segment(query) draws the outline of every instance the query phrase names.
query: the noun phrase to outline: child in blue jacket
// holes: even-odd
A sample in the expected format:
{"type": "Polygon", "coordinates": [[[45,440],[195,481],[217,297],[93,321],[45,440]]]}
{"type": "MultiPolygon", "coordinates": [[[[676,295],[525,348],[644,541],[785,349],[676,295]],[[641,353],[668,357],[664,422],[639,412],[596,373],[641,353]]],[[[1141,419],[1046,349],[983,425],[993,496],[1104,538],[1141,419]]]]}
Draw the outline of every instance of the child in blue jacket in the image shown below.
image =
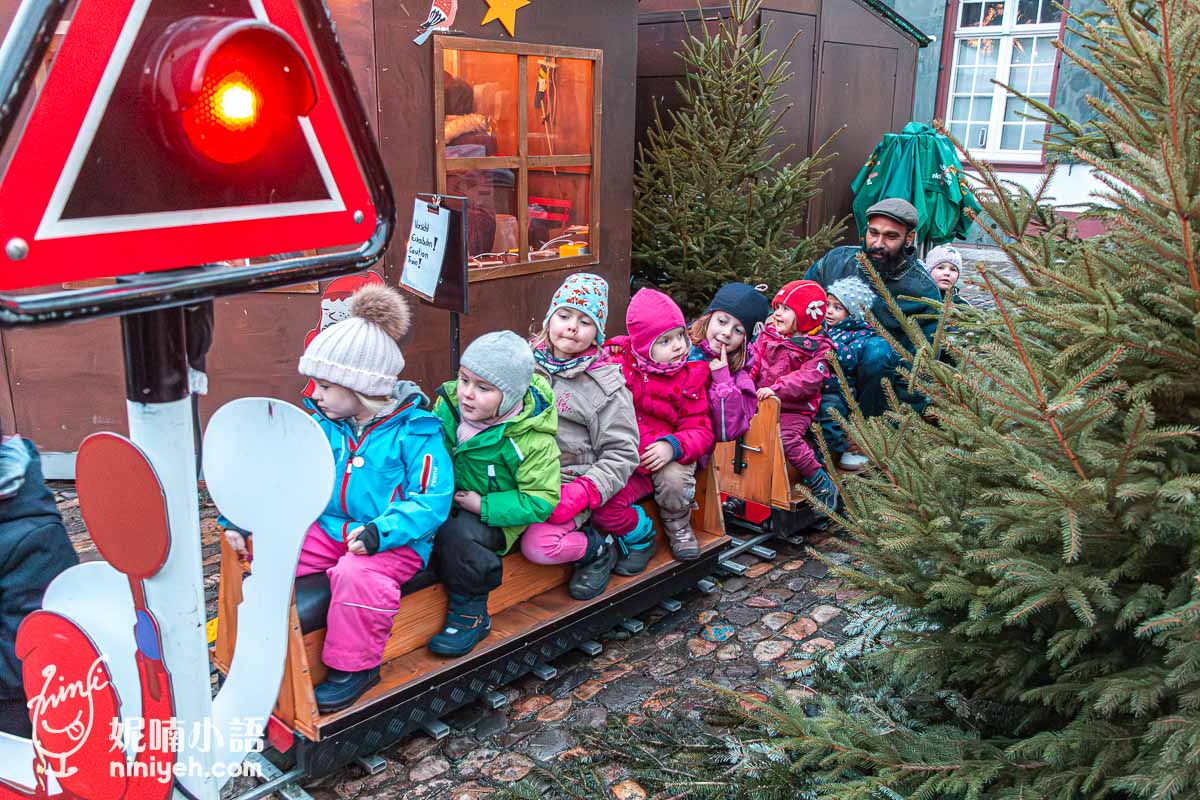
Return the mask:
{"type": "Polygon", "coordinates": [[[825,331],[834,344],[834,351],[848,384],[842,387],[836,373],[832,372],[823,385],[817,420],[820,424],[826,445],[842,469],[855,470],[863,468],[868,460],[862,455],[848,451],[848,440],[843,430],[834,420],[830,411],[835,408],[844,418],[848,413],[847,395],[854,395],[856,390],[855,381],[860,354],[868,339],[876,335],[865,317],[865,311],[872,306],[876,296],[872,289],[860,278],[852,275],[836,280],[827,290],[828,304],[825,320],[825,331]]]}
{"type": "MultiPolygon", "coordinates": [[[[326,328],[313,339],[299,361],[299,372],[315,381],[313,395],[305,403],[328,438],[336,462],[334,490],[326,509],[308,530],[300,555],[297,577],[323,571],[329,576],[332,594],[322,659],[330,669],[329,678],[314,690],[322,714],[347,707],[379,680],[379,667],[399,604],[402,585],[428,564],[436,531],[448,519],[454,488],[453,469],[442,438],[441,424],[427,409],[429,402],[413,382],[397,380],[405,364],[397,341],[409,330],[409,308],[394,289],[371,283],[352,295],[349,317],[326,328]]],[[[226,535],[234,549],[244,553],[245,543],[240,534],[226,525],[226,535]]]]}

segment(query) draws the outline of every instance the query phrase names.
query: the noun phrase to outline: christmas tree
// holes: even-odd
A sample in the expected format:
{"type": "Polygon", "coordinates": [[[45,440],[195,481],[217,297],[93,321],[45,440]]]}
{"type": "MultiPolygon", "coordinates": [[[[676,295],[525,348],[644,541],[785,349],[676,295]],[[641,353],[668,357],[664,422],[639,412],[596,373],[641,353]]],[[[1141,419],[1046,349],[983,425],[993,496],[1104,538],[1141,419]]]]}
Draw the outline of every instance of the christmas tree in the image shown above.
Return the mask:
{"type": "MultiPolygon", "coordinates": [[[[1193,0],[1109,0],[1104,13],[1069,19],[1084,45],[1067,56],[1101,80],[1112,99],[1083,127],[1042,106],[1040,115],[1055,126],[1047,150],[1092,166],[1107,189],[1088,215],[1103,222],[1107,233],[1082,241],[1053,209],[1044,183],[1032,193],[1005,185],[983,164],[981,201],[1022,283],[984,272],[980,279],[996,310],[982,313],[958,304],[942,308],[935,338],[917,349],[905,378],[932,401],[925,417],[896,402],[882,419],[853,413],[846,425],[873,465],[868,474],[840,482],[847,508],[840,518],[859,564],[832,568],[843,583],[866,592],[853,660],[837,656],[833,679],[824,678],[822,708],[815,715],[781,695],[748,715],[760,749],[743,763],[741,792],[828,798],[1179,798],[1200,796],[1200,233],[1200,6],[1193,0]]],[[[912,341],[923,341],[912,320],[906,321],[912,341]]]]}
{"type": "Polygon", "coordinates": [[[765,50],[760,30],[752,26],[762,0],[730,0],[730,15],[712,30],[701,23],[679,52],[687,74],[678,86],[683,107],[657,114],[647,133],[647,146],[639,146],[633,215],[633,264],[635,271],[673,296],[690,316],[702,310],[720,285],[730,281],[768,284],[772,289],[795,277],[839,239],[844,223],[827,223],[808,238],[803,236],[809,201],[819,190],[831,155],[823,148],[793,164],[785,163],[791,149],[772,142],[782,131],[780,120],[787,107],[781,88],[790,76],[786,53],[765,50]]]}

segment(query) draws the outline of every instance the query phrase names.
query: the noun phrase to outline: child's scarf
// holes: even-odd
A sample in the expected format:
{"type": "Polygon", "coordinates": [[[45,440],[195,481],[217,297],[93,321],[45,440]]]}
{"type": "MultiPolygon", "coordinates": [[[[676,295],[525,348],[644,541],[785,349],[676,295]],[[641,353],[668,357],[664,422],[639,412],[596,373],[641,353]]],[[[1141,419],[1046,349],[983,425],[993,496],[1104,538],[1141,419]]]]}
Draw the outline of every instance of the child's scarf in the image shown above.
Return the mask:
{"type": "Polygon", "coordinates": [[[638,371],[650,374],[665,375],[672,375],[677,373],[688,365],[688,360],[686,356],[680,361],[669,363],[661,363],[639,353],[632,348],[636,367],[638,371]]]}
{"type": "Polygon", "coordinates": [[[542,367],[551,376],[573,370],[596,358],[599,351],[595,346],[588,348],[583,354],[567,359],[560,359],[552,355],[548,344],[544,343],[533,349],[533,355],[536,363],[542,367]]]}
{"type": "Polygon", "coordinates": [[[475,421],[469,420],[465,417],[461,417],[456,433],[459,446],[463,444],[475,436],[490,428],[508,421],[515,417],[524,408],[524,402],[516,404],[509,412],[501,416],[482,421],[475,421]]]}

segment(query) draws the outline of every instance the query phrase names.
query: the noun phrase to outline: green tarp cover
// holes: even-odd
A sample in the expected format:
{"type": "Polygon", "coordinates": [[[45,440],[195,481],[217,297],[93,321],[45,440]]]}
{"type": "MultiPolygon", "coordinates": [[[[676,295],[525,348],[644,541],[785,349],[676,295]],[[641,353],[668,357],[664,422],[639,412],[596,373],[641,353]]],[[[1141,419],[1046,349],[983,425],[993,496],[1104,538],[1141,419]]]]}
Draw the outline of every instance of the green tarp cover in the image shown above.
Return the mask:
{"type": "Polygon", "coordinates": [[[867,208],[882,199],[896,197],[908,200],[917,209],[919,221],[918,240],[933,245],[964,238],[972,222],[963,212],[968,208],[976,212],[982,210],[962,175],[962,165],[951,141],[927,124],[911,122],[898,134],[885,134],[851,184],[854,194],[853,211],[860,234],[865,234],[867,208]]]}

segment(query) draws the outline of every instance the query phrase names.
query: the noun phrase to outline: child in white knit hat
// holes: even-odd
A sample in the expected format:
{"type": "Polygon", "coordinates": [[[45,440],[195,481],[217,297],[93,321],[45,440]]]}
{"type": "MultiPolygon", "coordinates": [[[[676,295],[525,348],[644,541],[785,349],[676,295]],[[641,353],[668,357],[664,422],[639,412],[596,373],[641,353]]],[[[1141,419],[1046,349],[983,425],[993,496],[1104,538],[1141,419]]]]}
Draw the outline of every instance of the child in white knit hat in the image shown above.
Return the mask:
{"type": "Polygon", "coordinates": [[[963,265],[962,255],[957,249],[950,245],[940,245],[930,250],[925,259],[926,268],[929,272],[931,277],[941,292],[943,300],[953,297],[957,300],[955,287],[959,280],[963,265]]]}
{"type": "MultiPolygon", "coordinates": [[[[379,667],[400,601],[401,587],[429,562],[436,532],[449,515],[453,490],[453,471],[437,419],[427,410],[428,400],[414,383],[397,379],[405,364],[398,341],[410,329],[409,309],[398,291],[373,283],[358,290],[351,298],[349,317],[324,329],[310,342],[299,362],[299,372],[313,380],[316,389],[304,403],[327,436],[336,461],[334,492],[324,512],[309,528],[302,547],[296,576],[326,572],[332,591],[322,656],[330,676],[314,690],[322,714],[347,707],[379,679],[379,667]]],[[[242,535],[226,523],[226,536],[236,551],[246,551],[242,535]]]]}

